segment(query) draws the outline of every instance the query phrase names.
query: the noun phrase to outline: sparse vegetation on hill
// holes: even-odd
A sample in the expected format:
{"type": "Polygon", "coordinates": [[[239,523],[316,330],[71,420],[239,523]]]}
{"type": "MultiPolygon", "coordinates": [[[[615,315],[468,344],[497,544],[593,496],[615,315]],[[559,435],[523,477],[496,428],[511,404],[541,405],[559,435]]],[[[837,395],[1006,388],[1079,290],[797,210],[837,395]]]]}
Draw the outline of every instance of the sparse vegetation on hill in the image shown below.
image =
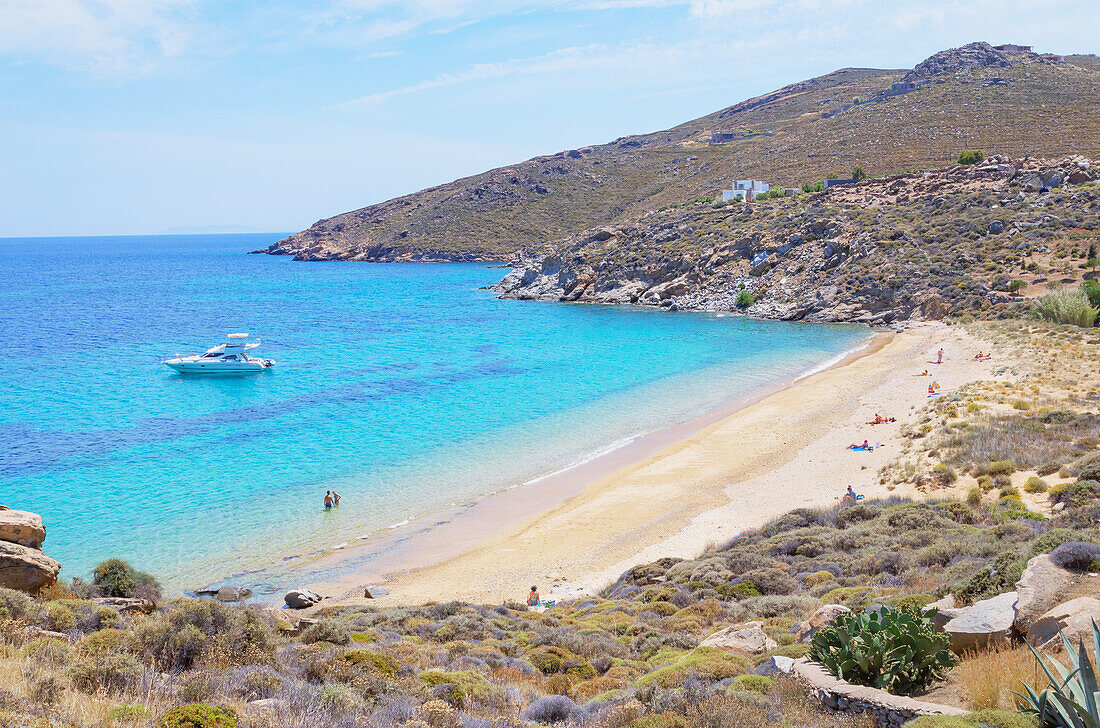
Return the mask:
{"type": "Polygon", "coordinates": [[[628,224],[597,228],[524,255],[522,264],[497,286],[506,297],[655,305],[684,309],[729,310],[744,308],[745,292],[752,295],[751,315],[772,318],[888,323],[913,318],[990,317],[1031,313],[1030,298],[1043,296],[1052,286],[1074,288],[1074,292],[1043,297],[1034,304],[1038,312],[1057,321],[1091,326],[1089,303],[1076,290],[1091,274],[1087,250],[1100,234],[1100,185],[1094,163],[1078,156],[1061,160],[1015,160],[993,155],[986,164],[957,165],[932,172],[897,175],[834,188],[821,194],[720,206],[691,204],[650,214],[628,224]]]}
{"type": "Polygon", "coordinates": [[[664,131],[624,137],[611,142],[539,157],[326,219],[266,250],[304,260],[507,260],[520,248],[547,243],[590,228],[726,189],[732,177],[763,179],[783,188],[812,184],[830,171],[863,165],[871,175],[937,168],[957,158],[961,149],[978,149],[1016,156],[1060,156],[1077,153],[1100,158],[1100,73],[1087,56],[1062,64],[1034,54],[1004,54],[983,43],[937,53],[913,71],[847,68],[789,86],[664,131]],[[859,98],[870,99],[905,76],[919,84],[918,90],[877,102],[861,104],[825,119],[821,113],[859,98]],[[735,140],[713,145],[711,133],[732,130],[741,132],[735,140]]]}

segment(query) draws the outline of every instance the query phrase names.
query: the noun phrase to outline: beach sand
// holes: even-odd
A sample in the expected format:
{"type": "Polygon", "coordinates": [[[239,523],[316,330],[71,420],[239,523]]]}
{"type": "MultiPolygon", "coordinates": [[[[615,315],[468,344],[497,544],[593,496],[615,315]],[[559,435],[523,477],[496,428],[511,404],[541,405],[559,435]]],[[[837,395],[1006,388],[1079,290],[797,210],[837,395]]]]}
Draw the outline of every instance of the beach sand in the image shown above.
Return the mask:
{"type": "Polygon", "coordinates": [[[927,386],[935,378],[946,393],[985,374],[992,364],[972,361],[974,352],[989,345],[971,338],[962,328],[923,322],[896,334],[881,334],[859,354],[709,421],[690,423],[647,442],[621,451],[595,465],[560,473],[552,483],[534,482],[488,498],[470,511],[413,539],[378,564],[329,582],[308,585],[339,603],[360,603],[364,584],[385,584],[391,594],[372,603],[386,605],[456,600],[490,604],[523,599],[529,586],[538,585],[544,599],[571,598],[599,591],[629,567],[665,556],[695,557],[712,544],[720,544],[793,508],[834,505],[849,485],[869,498],[891,495],[921,497],[903,485],[892,491],[879,483],[878,469],[899,455],[905,442],[900,432],[928,404],[927,386]],[[872,452],[853,452],[846,446],[865,440],[883,445],[872,452]],[[877,413],[898,418],[896,423],[873,426],[866,424],[877,413]],[[941,345],[946,354],[942,365],[932,364],[941,345]],[[934,377],[918,376],[926,367],[934,377]]]}

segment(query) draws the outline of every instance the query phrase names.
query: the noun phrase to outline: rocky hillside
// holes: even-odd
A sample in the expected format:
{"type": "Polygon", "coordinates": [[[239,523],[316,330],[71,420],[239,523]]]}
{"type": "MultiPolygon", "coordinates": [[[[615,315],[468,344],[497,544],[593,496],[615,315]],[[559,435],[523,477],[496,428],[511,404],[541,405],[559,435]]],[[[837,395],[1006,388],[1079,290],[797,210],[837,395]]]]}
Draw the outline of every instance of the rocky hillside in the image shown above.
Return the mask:
{"type": "Polygon", "coordinates": [[[1048,291],[1048,284],[1073,285],[1091,273],[1084,261],[1089,244],[1100,235],[1100,173],[1092,161],[1077,156],[1056,160],[993,158],[983,163],[878,178],[794,198],[774,198],[751,203],[698,200],[647,214],[635,220],[582,232],[558,243],[525,253],[515,269],[496,287],[503,296],[512,298],[654,305],[676,309],[737,310],[767,318],[888,323],[911,318],[939,318],[947,314],[992,315],[1027,297],[1048,291]]]}
{"type": "Polygon", "coordinates": [[[1051,57],[1032,53],[1003,53],[982,42],[935,54],[912,70],[845,69],[787,86],[670,129],[536,158],[329,218],[260,252],[293,255],[299,260],[502,260],[524,247],[557,240],[582,230],[700,196],[713,195],[734,177],[763,179],[782,186],[799,185],[861,164],[875,175],[940,167],[967,147],[1013,155],[1060,156],[1071,153],[1100,155],[1100,72],[1092,56],[1051,57]],[[873,98],[901,79],[919,84],[916,91],[854,106],[823,119],[823,113],[873,98]],[[715,144],[711,135],[726,132],[715,144]]]}

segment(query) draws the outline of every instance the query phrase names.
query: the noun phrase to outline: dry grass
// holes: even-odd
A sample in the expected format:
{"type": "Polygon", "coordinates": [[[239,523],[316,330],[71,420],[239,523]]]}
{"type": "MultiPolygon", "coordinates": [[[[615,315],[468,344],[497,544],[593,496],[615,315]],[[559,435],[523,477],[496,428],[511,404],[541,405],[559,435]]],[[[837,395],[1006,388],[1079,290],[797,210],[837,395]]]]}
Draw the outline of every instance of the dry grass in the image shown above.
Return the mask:
{"type": "Polygon", "coordinates": [[[965,694],[966,706],[972,710],[988,708],[1015,709],[1014,692],[1022,692],[1025,683],[1038,690],[1045,686],[1046,680],[1036,660],[1026,646],[1004,646],[985,651],[971,652],[964,655],[954,673],[965,694]]]}

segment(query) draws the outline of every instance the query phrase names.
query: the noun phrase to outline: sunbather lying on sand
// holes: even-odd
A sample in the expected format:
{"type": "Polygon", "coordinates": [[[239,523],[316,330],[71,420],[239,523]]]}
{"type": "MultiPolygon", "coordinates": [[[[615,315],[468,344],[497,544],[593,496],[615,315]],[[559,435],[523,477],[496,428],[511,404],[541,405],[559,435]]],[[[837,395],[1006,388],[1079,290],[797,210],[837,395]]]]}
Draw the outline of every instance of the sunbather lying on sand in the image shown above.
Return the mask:
{"type": "Polygon", "coordinates": [[[857,444],[853,444],[849,445],[847,449],[854,450],[869,450],[873,449],[868,440],[865,439],[862,445],[857,444]]]}
{"type": "Polygon", "coordinates": [[[926,368],[923,372],[917,375],[913,375],[916,376],[922,377],[925,376],[931,376],[928,370],[926,368]]]}
{"type": "Polygon", "coordinates": [[[883,417],[876,412],[874,420],[868,422],[867,424],[874,425],[880,424],[891,423],[896,422],[896,418],[891,417],[889,418],[883,417]]]}

